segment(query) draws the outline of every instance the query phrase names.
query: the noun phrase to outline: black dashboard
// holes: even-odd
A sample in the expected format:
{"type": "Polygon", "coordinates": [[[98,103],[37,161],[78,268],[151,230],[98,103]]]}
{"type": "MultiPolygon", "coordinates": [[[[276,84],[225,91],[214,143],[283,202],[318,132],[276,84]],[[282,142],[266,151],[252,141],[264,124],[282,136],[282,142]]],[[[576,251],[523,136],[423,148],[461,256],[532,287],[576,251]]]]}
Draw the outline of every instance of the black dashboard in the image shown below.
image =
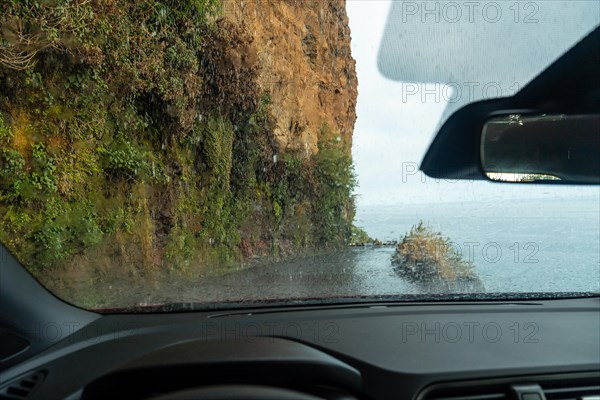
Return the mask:
{"type": "MultiPolygon", "coordinates": [[[[510,302],[402,303],[246,309],[242,311],[213,311],[167,314],[119,314],[102,316],[35,355],[0,372],[0,399],[97,399],[113,398],[144,399],[207,398],[348,399],[490,400],[497,399],[537,400],[597,399],[600,394],[600,298],[590,298],[510,302]]],[[[39,335],[52,334],[41,325],[39,335]]]]}

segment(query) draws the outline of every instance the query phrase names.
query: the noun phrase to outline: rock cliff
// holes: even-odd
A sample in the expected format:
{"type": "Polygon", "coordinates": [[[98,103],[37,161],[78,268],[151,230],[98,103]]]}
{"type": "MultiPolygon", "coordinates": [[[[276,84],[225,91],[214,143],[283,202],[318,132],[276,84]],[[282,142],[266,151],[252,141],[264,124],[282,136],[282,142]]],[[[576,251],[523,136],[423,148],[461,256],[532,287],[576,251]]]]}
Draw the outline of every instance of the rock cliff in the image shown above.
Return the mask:
{"type": "Polygon", "coordinates": [[[342,136],[349,149],[356,115],[357,78],[350,45],[351,38],[345,7],[345,0],[322,1],[318,0],[254,0],[248,1],[224,0],[224,18],[241,27],[251,35],[254,52],[251,62],[257,62],[259,70],[258,77],[259,87],[270,94],[272,101],[272,112],[275,122],[273,134],[280,150],[304,150],[308,156],[317,151],[319,129],[325,123],[342,136]]]}

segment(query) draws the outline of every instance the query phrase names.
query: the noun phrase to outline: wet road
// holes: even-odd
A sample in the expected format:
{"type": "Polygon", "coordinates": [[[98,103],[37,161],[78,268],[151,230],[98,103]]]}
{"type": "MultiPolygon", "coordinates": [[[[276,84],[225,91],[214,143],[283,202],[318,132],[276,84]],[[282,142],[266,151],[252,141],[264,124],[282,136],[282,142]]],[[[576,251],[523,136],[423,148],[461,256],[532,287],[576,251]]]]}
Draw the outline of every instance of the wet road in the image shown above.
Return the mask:
{"type": "Polygon", "coordinates": [[[352,249],[342,252],[302,258],[291,261],[256,267],[222,276],[203,279],[186,297],[202,296],[197,300],[202,302],[269,299],[280,298],[302,298],[350,296],[358,294],[371,295],[392,294],[414,292],[412,285],[400,278],[394,273],[390,259],[395,249],[390,248],[352,249]]]}
{"type": "MultiPolygon", "coordinates": [[[[192,284],[188,282],[183,286],[174,283],[173,292],[176,297],[161,302],[190,302],[194,303],[239,302],[278,299],[305,299],[362,296],[373,296],[407,294],[440,293],[455,293],[485,290],[481,287],[467,286],[458,282],[428,282],[410,280],[399,275],[395,270],[391,260],[395,250],[394,247],[367,247],[363,248],[352,248],[345,251],[302,258],[290,261],[255,267],[220,276],[206,277],[192,284]]],[[[171,292],[166,288],[165,293],[171,292]]]]}
{"type": "Polygon", "coordinates": [[[575,201],[549,201],[542,203],[535,201],[497,204],[477,203],[448,205],[442,210],[424,205],[416,207],[377,209],[362,213],[361,218],[369,232],[382,239],[397,239],[421,219],[451,238],[464,259],[472,259],[478,284],[427,282],[407,278],[396,272],[392,263],[393,247],[368,248],[354,248],[343,251],[250,268],[221,275],[185,280],[166,280],[142,287],[113,290],[115,305],[130,304],[238,302],[277,299],[306,299],[356,296],[401,295],[451,293],[595,292],[600,290],[600,266],[599,255],[600,211],[597,199],[575,201]]]}
{"type": "Polygon", "coordinates": [[[561,279],[553,276],[546,270],[542,280],[539,274],[544,274],[539,265],[534,265],[529,274],[524,274],[521,266],[512,264],[488,266],[476,264],[473,271],[476,281],[450,282],[435,282],[416,279],[399,274],[392,263],[393,247],[367,248],[355,248],[340,252],[301,258],[295,260],[250,268],[218,276],[209,276],[191,280],[174,280],[158,281],[138,287],[131,285],[126,289],[113,287],[114,297],[103,307],[120,307],[153,306],[161,304],[190,303],[203,304],[253,302],[269,300],[332,299],[343,297],[368,296],[474,293],[484,294],[503,293],[595,291],[598,284],[575,272],[571,273],[576,279],[561,279]]]}

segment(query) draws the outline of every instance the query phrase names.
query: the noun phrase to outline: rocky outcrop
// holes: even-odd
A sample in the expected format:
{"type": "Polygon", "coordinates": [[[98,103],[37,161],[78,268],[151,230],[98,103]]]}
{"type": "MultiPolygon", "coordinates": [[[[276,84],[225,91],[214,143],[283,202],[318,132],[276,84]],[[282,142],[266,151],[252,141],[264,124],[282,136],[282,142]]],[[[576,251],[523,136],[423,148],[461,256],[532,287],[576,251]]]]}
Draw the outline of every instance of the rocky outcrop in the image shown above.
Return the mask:
{"type": "MultiPolygon", "coordinates": [[[[254,0],[250,1],[224,0],[224,19],[244,29],[252,37],[253,53],[246,58],[251,63],[258,62],[258,82],[260,89],[270,95],[272,103],[271,109],[275,124],[273,134],[279,150],[303,150],[307,156],[316,152],[320,129],[325,124],[340,135],[349,150],[356,116],[357,80],[354,60],[351,55],[350,42],[351,38],[345,7],[345,0],[288,0],[280,1],[254,0]]],[[[241,55],[232,55],[232,59],[244,60],[241,55]]]]}

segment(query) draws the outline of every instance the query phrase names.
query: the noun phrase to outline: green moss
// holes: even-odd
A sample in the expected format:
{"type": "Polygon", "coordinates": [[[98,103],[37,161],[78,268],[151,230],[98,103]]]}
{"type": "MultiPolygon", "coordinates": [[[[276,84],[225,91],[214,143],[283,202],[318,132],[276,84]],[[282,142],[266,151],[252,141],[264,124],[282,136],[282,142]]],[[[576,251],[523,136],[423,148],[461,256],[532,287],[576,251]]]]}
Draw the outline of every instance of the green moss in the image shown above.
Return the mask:
{"type": "Polygon", "coordinates": [[[280,221],[282,217],[282,208],[278,201],[274,199],[273,204],[273,208],[274,216],[277,222],[281,222],[280,221]]]}
{"type": "Polygon", "coordinates": [[[198,253],[197,244],[197,239],[191,232],[183,227],[177,226],[171,231],[168,242],[165,247],[165,259],[168,270],[177,270],[185,272],[188,272],[191,266],[197,261],[194,256],[198,253]]]}

